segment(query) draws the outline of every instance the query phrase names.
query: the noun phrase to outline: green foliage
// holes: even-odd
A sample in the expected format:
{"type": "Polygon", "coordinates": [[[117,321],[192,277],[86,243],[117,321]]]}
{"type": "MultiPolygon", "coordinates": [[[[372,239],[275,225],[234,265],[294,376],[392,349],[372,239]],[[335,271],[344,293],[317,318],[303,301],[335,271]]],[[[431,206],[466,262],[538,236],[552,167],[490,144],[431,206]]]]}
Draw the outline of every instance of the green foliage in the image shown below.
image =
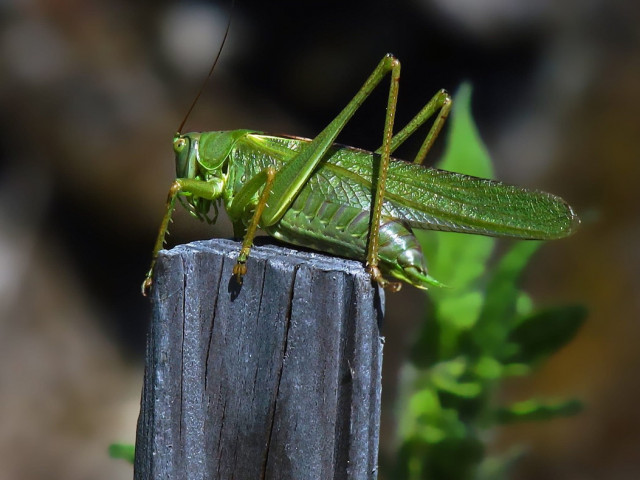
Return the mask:
{"type": "MultiPolygon", "coordinates": [[[[580,410],[580,403],[575,401],[548,402],[532,399],[505,406],[494,406],[494,392],[505,378],[526,374],[573,338],[586,317],[586,310],[579,305],[536,310],[530,298],[517,287],[520,275],[542,242],[524,241],[514,243],[510,250],[488,269],[496,241],[488,237],[441,232],[416,232],[431,261],[430,273],[450,287],[430,290],[431,307],[426,321],[410,354],[410,361],[403,370],[399,435],[401,443],[395,471],[388,477],[396,479],[497,480],[506,477],[509,467],[521,454],[517,449],[500,458],[486,458],[483,439],[490,428],[501,423],[546,419],[573,414],[580,410]]],[[[470,111],[470,87],[466,85],[458,91],[446,153],[439,168],[484,177],[493,177],[491,161],[474,125],[470,111]]]]}
{"type": "Polygon", "coordinates": [[[134,463],[135,446],[131,444],[115,443],[110,445],[109,446],[109,457],[116,459],[122,459],[132,464],[134,463]]]}

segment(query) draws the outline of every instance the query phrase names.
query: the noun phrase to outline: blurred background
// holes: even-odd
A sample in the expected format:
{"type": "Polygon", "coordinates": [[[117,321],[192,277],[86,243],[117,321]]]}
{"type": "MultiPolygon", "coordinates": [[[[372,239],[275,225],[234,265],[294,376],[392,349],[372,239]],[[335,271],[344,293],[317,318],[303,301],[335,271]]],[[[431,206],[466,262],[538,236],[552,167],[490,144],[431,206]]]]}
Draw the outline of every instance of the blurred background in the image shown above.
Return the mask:
{"type": "MultiPolygon", "coordinates": [[[[640,189],[640,3],[630,0],[537,0],[280,1],[237,0],[228,42],[216,72],[185,130],[222,130],[246,128],[311,137],[318,133],[348,101],[384,54],[391,51],[402,60],[398,123],[405,123],[440,87],[454,91],[464,79],[474,84],[473,113],[502,180],[559,194],[573,205],[584,221],[575,237],[546,244],[527,273],[526,288],[539,304],[586,303],[591,317],[574,342],[554,357],[536,376],[512,383],[505,394],[513,399],[540,396],[580,397],[588,407],[578,417],[500,429],[491,443],[496,451],[516,443],[529,447],[513,478],[521,479],[640,479],[639,349],[640,189]]],[[[0,3],[0,340],[0,478],[131,479],[131,466],[106,456],[111,441],[134,441],[141,388],[145,334],[150,314],[148,301],[139,293],[174,171],[171,139],[219,48],[230,2],[87,0],[6,0],[0,3]]],[[[396,374],[422,316],[423,293],[406,286],[401,293],[387,296],[384,396],[381,456],[393,456],[396,374]]],[[[340,137],[341,143],[374,150],[381,142],[386,86],[366,104],[340,137]]],[[[178,211],[169,244],[232,234],[225,221],[212,229],[178,211]]],[[[412,145],[398,153],[410,158],[412,145]]]]}

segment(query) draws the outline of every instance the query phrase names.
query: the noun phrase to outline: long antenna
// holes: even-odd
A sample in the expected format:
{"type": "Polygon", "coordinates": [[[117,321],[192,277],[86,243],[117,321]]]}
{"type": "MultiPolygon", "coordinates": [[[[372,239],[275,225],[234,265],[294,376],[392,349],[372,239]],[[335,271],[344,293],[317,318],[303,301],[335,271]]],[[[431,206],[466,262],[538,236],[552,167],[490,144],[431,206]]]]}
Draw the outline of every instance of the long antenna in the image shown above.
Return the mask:
{"type": "Polygon", "coordinates": [[[232,15],[235,2],[235,0],[232,0],[228,19],[224,35],[218,51],[214,61],[211,67],[207,76],[204,80],[197,94],[188,110],[177,131],[178,135],[182,130],[188,118],[200,97],[203,92],[206,85],[208,81],[211,77],[215,67],[221,55],[224,46],[227,39],[230,28],[232,15]]]}

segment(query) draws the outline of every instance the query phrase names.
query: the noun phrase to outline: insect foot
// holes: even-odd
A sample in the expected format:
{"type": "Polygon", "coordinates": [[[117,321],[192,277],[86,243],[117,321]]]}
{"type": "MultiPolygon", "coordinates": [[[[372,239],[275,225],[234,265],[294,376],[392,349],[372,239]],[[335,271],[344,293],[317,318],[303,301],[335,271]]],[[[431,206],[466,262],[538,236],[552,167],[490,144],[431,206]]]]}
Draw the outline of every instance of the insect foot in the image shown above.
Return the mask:
{"type": "Polygon", "coordinates": [[[150,273],[145,279],[141,287],[142,294],[143,296],[147,296],[147,295],[150,290],[152,283],[152,279],[150,273]]]}
{"type": "Polygon", "coordinates": [[[234,265],[233,269],[233,273],[236,277],[236,281],[240,284],[242,284],[242,277],[246,274],[247,270],[246,263],[242,262],[239,259],[235,265],[234,265]]]}
{"type": "Polygon", "coordinates": [[[384,289],[394,293],[400,291],[402,284],[399,282],[390,282],[384,278],[377,266],[372,266],[370,265],[365,268],[370,275],[373,281],[377,282],[384,289]]]}

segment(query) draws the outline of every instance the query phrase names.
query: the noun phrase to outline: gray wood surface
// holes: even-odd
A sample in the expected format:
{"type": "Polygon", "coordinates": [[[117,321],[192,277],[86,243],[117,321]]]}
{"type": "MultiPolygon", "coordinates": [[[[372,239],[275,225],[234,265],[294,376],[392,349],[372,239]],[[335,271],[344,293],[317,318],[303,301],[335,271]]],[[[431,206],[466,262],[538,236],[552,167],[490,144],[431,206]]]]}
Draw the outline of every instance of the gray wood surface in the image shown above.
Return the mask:
{"type": "Polygon", "coordinates": [[[383,316],[384,294],[372,285],[360,263],[269,245],[254,248],[248,263],[248,272],[241,287],[231,278],[239,243],[218,239],[184,245],[160,253],[152,296],[153,316],[148,339],[145,376],[136,443],[135,479],[376,479],[381,386],[382,343],[378,328],[383,316]]]}

